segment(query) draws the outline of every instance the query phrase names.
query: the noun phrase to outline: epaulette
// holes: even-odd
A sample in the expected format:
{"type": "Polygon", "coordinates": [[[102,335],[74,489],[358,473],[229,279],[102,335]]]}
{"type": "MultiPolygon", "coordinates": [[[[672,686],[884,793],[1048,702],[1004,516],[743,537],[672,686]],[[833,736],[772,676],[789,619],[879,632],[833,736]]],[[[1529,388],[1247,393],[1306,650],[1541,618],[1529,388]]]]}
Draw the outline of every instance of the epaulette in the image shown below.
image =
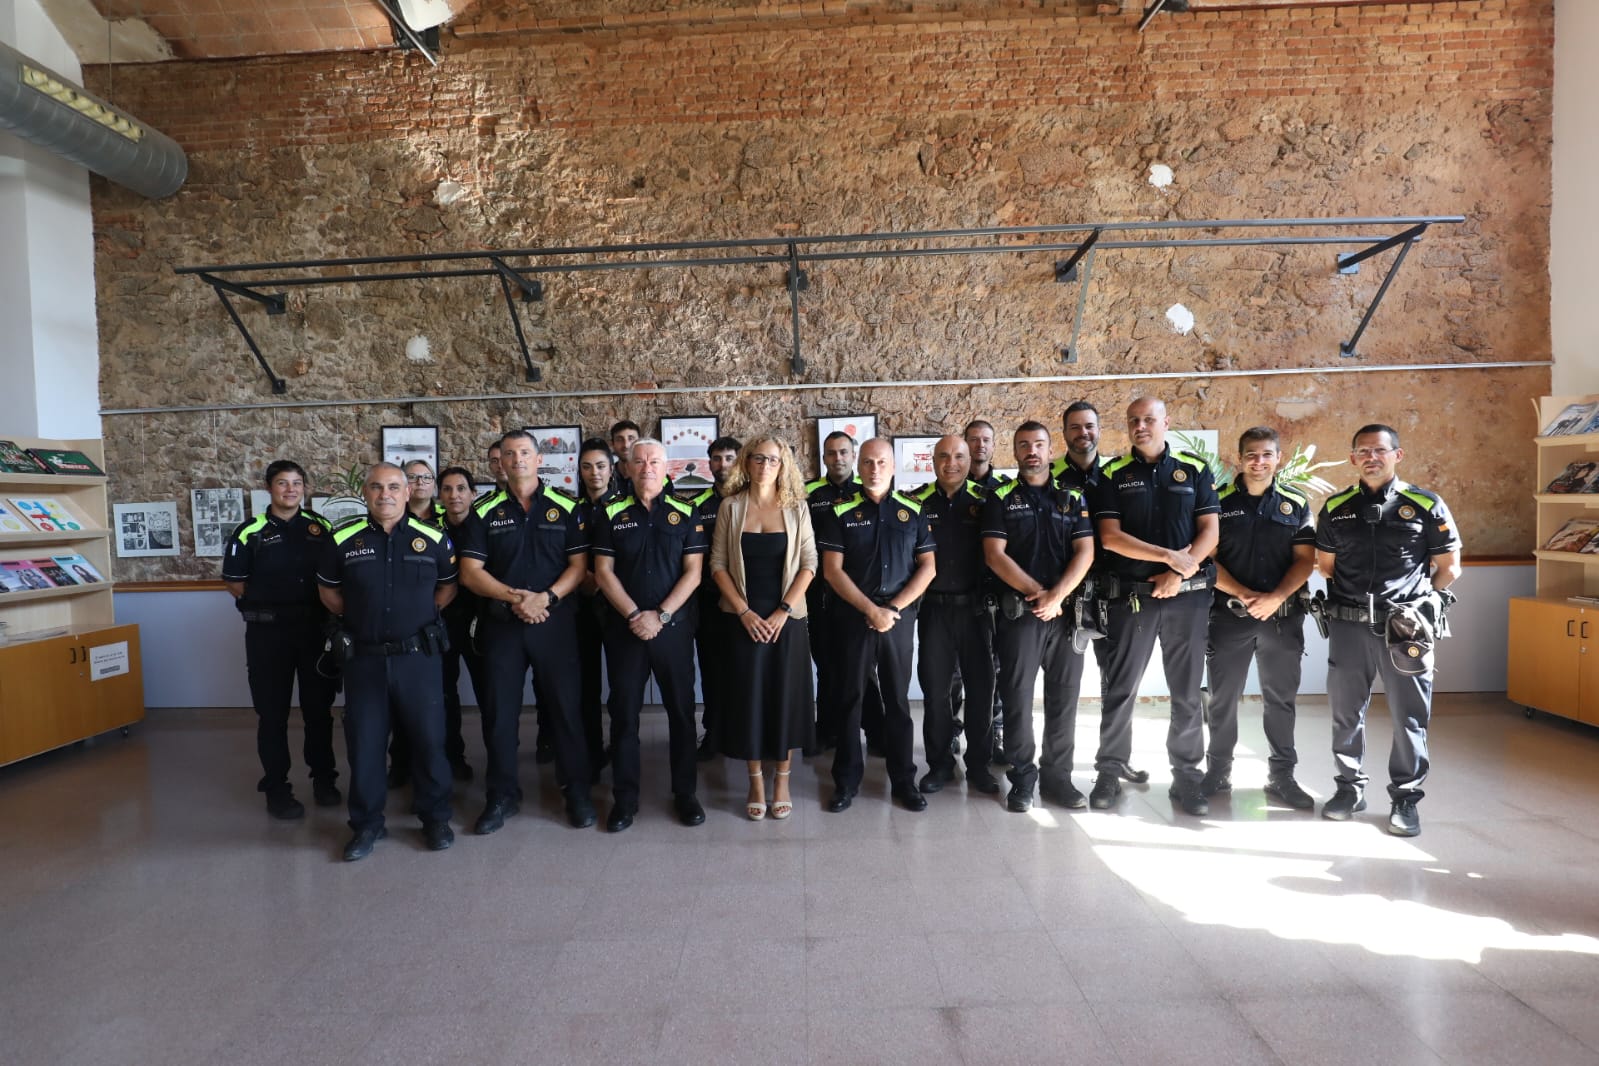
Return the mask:
{"type": "Polygon", "coordinates": [[[1440,500],[1438,496],[1425,490],[1407,484],[1403,487],[1398,489],[1399,494],[1416,503],[1426,511],[1431,512],[1437,505],[1440,500]]]}
{"type": "Polygon", "coordinates": [[[546,497],[567,513],[571,513],[577,505],[578,501],[576,497],[565,490],[555,486],[546,484],[544,488],[546,497]]]}
{"type": "Polygon", "coordinates": [[[860,501],[859,497],[854,494],[835,503],[833,507],[833,511],[836,515],[841,516],[846,512],[859,505],[860,501]]]}
{"type": "Polygon", "coordinates": [[[1226,498],[1239,491],[1237,485],[1236,481],[1231,481],[1218,491],[1218,500],[1226,498]]]}
{"type": "Polygon", "coordinates": [[[896,490],[889,494],[911,509],[913,513],[920,514],[921,510],[921,503],[910,496],[896,490]]]}
{"type": "Polygon", "coordinates": [[[977,482],[969,479],[965,482],[965,489],[975,498],[979,500],[985,499],[988,491],[984,486],[977,482]]]}
{"type": "Polygon", "coordinates": [[[1018,481],[1006,481],[993,491],[995,499],[1003,499],[1014,492],[1016,486],[1021,483],[1018,481]]]}
{"type": "Polygon", "coordinates": [[[1050,475],[1052,479],[1058,478],[1063,475],[1066,471],[1068,460],[1066,456],[1057,457],[1051,464],[1050,469],[1050,475]]]}
{"type": "Polygon", "coordinates": [[[1126,455],[1120,456],[1113,459],[1106,463],[1101,469],[1102,474],[1106,476],[1113,475],[1132,462],[1132,452],[1126,455]]]}
{"type": "Polygon", "coordinates": [[[411,515],[407,515],[407,521],[412,528],[424,535],[435,544],[439,543],[444,535],[441,530],[411,515]]]}
{"type": "Polygon", "coordinates": [[[473,510],[481,518],[487,515],[490,510],[509,499],[507,490],[499,489],[484,495],[474,502],[473,510]]]}
{"type": "Polygon", "coordinates": [[[246,543],[249,537],[265,527],[267,523],[265,514],[256,516],[251,520],[240,525],[235,534],[236,539],[241,543],[246,543]]]}
{"type": "Polygon", "coordinates": [[[692,516],[695,507],[689,502],[683,501],[669,494],[662,497],[669,506],[686,516],[692,516]]]}
{"type": "Polygon", "coordinates": [[[910,495],[920,503],[924,503],[931,498],[932,494],[938,490],[937,481],[922,486],[912,491],[910,495]]]}
{"type": "Polygon", "coordinates": [[[634,498],[630,495],[609,503],[605,508],[605,513],[607,520],[613,519],[617,515],[635,503],[634,498]]]}
{"type": "Polygon", "coordinates": [[[1279,494],[1294,502],[1306,507],[1309,506],[1309,499],[1296,489],[1278,484],[1274,484],[1279,494]]]}
{"type": "Polygon", "coordinates": [[[806,483],[804,490],[808,496],[829,483],[828,479],[824,476],[806,483]]]}
{"type": "Polygon", "coordinates": [[[369,519],[366,515],[352,517],[337,525],[333,532],[334,543],[342,545],[345,541],[367,527],[369,519]]]}
{"type": "Polygon", "coordinates": [[[1173,456],[1179,460],[1199,470],[1203,470],[1208,469],[1208,463],[1204,458],[1190,451],[1173,451],[1173,456]]]}
{"type": "Polygon", "coordinates": [[[1329,512],[1335,510],[1343,504],[1358,494],[1360,486],[1356,485],[1348,489],[1329,498],[1324,505],[1325,509],[1329,512]]]}
{"type": "Polygon", "coordinates": [[[543,486],[550,494],[555,495],[563,496],[575,503],[577,500],[577,495],[564,487],[550,483],[545,483],[543,486]]]}
{"type": "Polygon", "coordinates": [[[326,529],[332,529],[332,523],[325,517],[318,512],[311,509],[302,507],[299,512],[309,520],[322,526],[326,529]]]}

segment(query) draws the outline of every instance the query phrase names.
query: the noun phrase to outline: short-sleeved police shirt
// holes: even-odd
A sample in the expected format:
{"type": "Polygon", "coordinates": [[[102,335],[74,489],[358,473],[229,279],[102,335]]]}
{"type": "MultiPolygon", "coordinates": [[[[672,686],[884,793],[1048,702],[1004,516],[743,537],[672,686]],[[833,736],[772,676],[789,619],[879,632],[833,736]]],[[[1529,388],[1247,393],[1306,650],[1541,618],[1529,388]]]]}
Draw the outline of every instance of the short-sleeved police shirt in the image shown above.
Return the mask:
{"type": "Polygon", "coordinates": [[[807,500],[814,529],[819,529],[818,525],[832,508],[844,500],[862,494],[862,486],[857,478],[852,477],[839,484],[834,484],[824,476],[806,484],[807,500]]]}
{"type": "MultiPolygon", "coordinates": [[[[625,497],[608,488],[598,500],[591,499],[586,492],[579,496],[577,502],[577,512],[592,542],[593,531],[604,515],[604,508],[625,497]]],[[[592,552],[587,566],[590,573],[594,571],[592,552]]]]}
{"type": "Polygon", "coordinates": [[[326,519],[312,511],[303,509],[286,521],[266,512],[239,525],[233,532],[226,545],[222,567],[223,581],[247,583],[246,592],[237,605],[246,610],[290,606],[320,607],[315,576],[332,526],[326,519]]]}
{"type": "Polygon", "coordinates": [[[526,511],[512,493],[502,489],[475,504],[463,529],[461,556],[482,561],[489,574],[509,587],[540,592],[548,590],[565,570],[571,555],[587,553],[590,539],[576,499],[541,482],[526,511]]]}
{"type": "Polygon", "coordinates": [[[414,512],[408,512],[410,516],[437,529],[445,530],[446,511],[442,504],[435,500],[431,503],[427,513],[421,514],[414,512]]]}
{"type": "Polygon", "coordinates": [[[1037,583],[1045,587],[1054,586],[1064,573],[1075,550],[1075,541],[1093,536],[1082,493],[1050,484],[1035,486],[1019,480],[1006,483],[990,495],[985,505],[982,518],[982,536],[986,539],[1004,539],[1006,554],[1037,583]]]}
{"type": "Polygon", "coordinates": [[[821,519],[814,536],[819,550],[841,553],[844,572],[864,595],[877,602],[887,601],[908,583],[919,555],[933,552],[937,549],[919,502],[893,490],[874,503],[864,494],[835,504],[821,519]]]}
{"type": "Polygon", "coordinates": [[[1091,500],[1094,492],[1100,483],[1104,467],[1114,458],[1096,455],[1088,470],[1079,469],[1068,457],[1063,456],[1052,463],[1050,472],[1053,482],[1060,487],[1076,489],[1083,494],[1085,500],[1091,500]]]}
{"type": "MultiPolygon", "coordinates": [[[[466,623],[476,616],[482,599],[460,583],[454,597],[441,613],[448,619],[460,623],[466,623]]],[[[464,528],[465,518],[460,526],[451,523],[446,514],[442,528],[459,551],[460,536],[464,528]]]]}
{"type": "Polygon", "coordinates": [[[682,576],[684,556],[704,553],[708,549],[703,527],[694,507],[663,493],[649,509],[632,496],[608,504],[595,526],[592,545],[594,555],[612,557],[617,577],[625,590],[641,609],[656,610],[682,576]]]}
{"type": "Polygon", "coordinates": [[[975,482],[966,481],[951,495],[946,495],[935,482],[916,491],[911,497],[920,503],[936,545],[936,573],[928,592],[950,595],[974,595],[979,593],[985,569],[982,557],[981,527],[982,509],[988,493],[975,482]]]}
{"type": "Polygon", "coordinates": [[[345,602],[345,625],[358,643],[398,642],[414,636],[439,616],[433,600],[436,589],[457,579],[456,551],[447,534],[407,515],[389,533],[369,517],[353,519],[336,528],[317,574],[318,583],[339,590],[345,602]]]}
{"type": "Polygon", "coordinates": [[[1216,559],[1238,583],[1255,592],[1272,592],[1292,567],[1295,545],[1314,545],[1316,536],[1310,521],[1309,500],[1296,491],[1280,485],[1275,481],[1259,496],[1250,496],[1241,475],[1220,490],[1219,535],[1216,559]]]}
{"type": "MultiPolygon", "coordinates": [[[[1167,448],[1154,462],[1147,462],[1132,452],[1108,463],[1102,468],[1100,484],[1091,502],[1093,520],[1119,519],[1122,532],[1148,544],[1167,549],[1183,549],[1192,543],[1197,534],[1197,517],[1219,512],[1219,502],[1209,467],[1201,457],[1167,448]]],[[[1129,558],[1105,549],[1106,568],[1116,574],[1136,580],[1148,580],[1170,570],[1162,563],[1129,558]]]]}
{"type": "Polygon", "coordinates": [[[1438,495],[1396,479],[1374,492],[1359,484],[1326,500],[1316,524],[1316,549],[1337,555],[1328,594],[1336,601],[1355,606],[1366,606],[1368,594],[1383,602],[1398,603],[1414,599],[1431,588],[1428,573],[1431,557],[1459,550],[1462,544],[1448,508],[1438,495]]]}

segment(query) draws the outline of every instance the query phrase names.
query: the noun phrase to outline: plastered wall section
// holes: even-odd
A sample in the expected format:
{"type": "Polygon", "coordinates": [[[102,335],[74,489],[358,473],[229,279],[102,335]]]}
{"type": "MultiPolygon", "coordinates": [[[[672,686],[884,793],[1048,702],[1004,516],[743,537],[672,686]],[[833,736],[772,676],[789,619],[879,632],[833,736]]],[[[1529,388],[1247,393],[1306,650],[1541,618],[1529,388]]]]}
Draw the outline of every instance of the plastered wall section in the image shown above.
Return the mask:
{"type": "MultiPolygon", "coordinates": [[[[1548,367],[1494,368],[1495,362],[1548,360],[1552,3],[1527,0],[1209,12],[1133,30],[1137,14],[1100,15],[1077,8],[1008,17],[748,19],[730,28],[463,31],[446,39],[440,69],[391,53],[117,68],[118,102],[189,149],[192,179],[176,198],[153,204],[95,182],[102,404],[109,410],[190,405],[223,409],[106,417],[115,500],[171,499],[192,486],[247,485],[278,455],[296,457],[318,476],[374,457],[382,425],[438,424],[445,461],[476,462],[488,437],[514,425],[578,423],[591,432],[630,416],[652,431],[660,415],[718,413],[727,432],[786,431],[812,467],[814,416],[876,411],[884,433],[933,434],[985,416],[1006,431],[1025,417],[1056,425],[1065,402],[1088,397],[1105,411],[1107,451],[1123,448],[1119,410],[1144,392],[1167,397],[1176,426],[1216,429],[1225,442],[1260,422],[1340,458],[1356,425],[1381,420],[1401,429],[1408,477],[1450,499],[1472,555],[1510,555],[1531,549],[1532,398],[1549,390],[1548,367]],[[1352,361],[1339,355],[1392,257],[1338,277],[1328,248],[1183,249],[1097,255],[1075,363],[1063,364],[1078,289],[1054,282],[1049,252],[816,264],[801,300],[805,376],[790,375],[791,315],[781,268],[750,266],[550,275],[545,300],[522,308],[543,382],[527,386],[498,286],[483,279],[292,291],[287,316],[241,310],[290,392],[275,398],[209,289],[171,273],[174,265],[452,250],[1101,221],[1454,214],[1466,224],[1432,229],[1409,257],[1352,361]],[[1062,374],[1096,378],[1070,383],[947,384],[1062,374]],[[1166,312],[1181,303],[1194,326],[1177,333],[1166,312]],[[1457,370],[1362,370],[1434,363],[1469,364],[1457,370]]],[[[211,574],[214,560],[124,561],[118,575],[136,578],[211,574]]]]}

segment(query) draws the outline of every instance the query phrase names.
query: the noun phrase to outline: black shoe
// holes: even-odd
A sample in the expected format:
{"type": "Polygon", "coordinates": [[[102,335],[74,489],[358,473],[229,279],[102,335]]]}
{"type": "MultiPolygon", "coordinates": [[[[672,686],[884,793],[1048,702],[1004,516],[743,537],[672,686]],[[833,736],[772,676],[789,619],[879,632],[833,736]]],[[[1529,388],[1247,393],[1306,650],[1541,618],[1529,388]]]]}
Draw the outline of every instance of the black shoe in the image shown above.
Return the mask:
{"type": "Polygon", "coordinates": [[[342,793],[332,781],[313,781],[313,793],[316,806],[323,808],[329,808],[339,806],[343,801],[342,793]]]}
{"type": "Polygon", "coordinates": [[[992,732],[990,737],[991,753],[990,761],[993,765],[1006,766],[1010,765],[1004,754],[1003,739],[1003,731],[996,727],[992,732]]]}
{"type": "Polygon", "coordinates": [[[566,808],[569,825],[573,828],[581,829],[593,826],[597,820],[597,812],[587,793],[568,790],[566,800],[566,808]]]}
{"type": "Polygon", "coordinates": [[[537,765],[545,765],[555,762],[555,753],[551,743],[541,738],[535,742],[535,760],[537,765]]]}
{"type": "Polygon", "coordinates": [[[405,787],[410,781],[410,772],[402,766],[391,766],[387,773],[387,787],[391,790],[405,787]]]}
{"type": "Polygon", "coordinates": [[[974,771],[969,770],[966,775],[968,788],[987,795],[997,795],[1001,790],[1001,786],[991,773],[985,769],[974,771]]]}
{"type": "Polygon", "coordinates": [[[1148,782],[1149,778],[1149,772],[1134,769],[1129,766],[1124,766],[1120,772],[1120,778],[1134,784],[1144,784],[1148,782]]]}
{"type": "Polygon", "coordinates": [[[1101,772],[1097,777],[1089,796],[1089,806],[1096,810],[1108,810],[1114,807],[1122,792],[1119,774],[1110,772],[1101,772]]]}
{"type": "Polygon", "coordinates": [[[836,790],[826,808],[830,813],[840,813],[848,809],[852,804],[855,792],[847,790],[836,790]]]}
{"type": "Polygon", "coordinates": [[[942,789],[944,785],[953,782],[955,774],[952,768],[944,767],[929,770],[921,779],[918,786],[922,793],[931,794],[936,793],[942,789]]]}
{"type": "Polygon", "coordinates": [[[907,810],[915,812],[924,811],[927,807],[927,800],[920,790],[913,784],[892,787],[892,796],[897,801],[907,810]]]}
{"type": "Polygon", "coordinates": [[[1366,810],[1367,803],[1362,791],[1351,785],[1340,784],[1333,797],[1323,804],[1322,818],[1338,821],[1349,820],[1353,814],[1366,810]]]}
{"type": "Polygon", "coordinates": [[[266,806],[270,816],[278,820],[296,820],[304,817],[305,809],[302,803],[295,799],[290,788],[286,787],[267,793],[266,806]]]}
{"type": "Polygon", "coordinates": [[[674,795],[674,805],[680,822],[685,826],[692,827],[702,825],[705,821],[705,813],[703,807],[694,794],[674,795]]]}
{"type": "Polygon", "coordinates": [[[1393,801],[1388,827],[1388,832],[1393,835],[1405,837],[1416,837],[1421,831],[1416,799],[1408,797],[1404,797],[1393,801]]]}
{"type": "Polygon", "coordinates": [[[451,827],[447,822],[430,822],[424,824],[423,829],[427,850],[436,852],[449,849],[454,842],[455,836],[451,827]]]}
{"type": "Polygon", "coordinates": [[[1025,813],[1030,810],[1033,804],[1033,794],[1031,789],[1018,785],[1013,785],[1007,794],[1006,807],[1009,812],[1018,813],[1025,813]]]}
{"type": "Polygon", "coordinates": [[[519,804],[516,800],[500,799],[493,799],[487,805],[474,824],[474,833],[478,835],[489,835],[502,828],[506,819],[519,813],[519,804]]]}
{"type": "Polygon", "coordinates": [[[458,782],[472,781],[474,774],[473,769],[465,760],[461,759],[451,762],[451,770],[453,779],[458,782]]]}
{"type": "Polygon", "coordinates": [[[701,740],[697,748],[696,755],[698,762],[709,762],[715,759],[718,753],[715,746],[711,742],[709,734],[701,740]]]}
{"type": "Polygon", "coordinates": [[[1088,806],[1088,798],[1068,780],[1060,785],[1040,786],[1040,796],[1051,803],[1071,809],[1083,809],[1088,806]]]}
{"type": "Polygon", "coordinates": [[[1267,797],[1296,810],[1309,810],[1314,808],[1314,799],[1298,785],[1292,777],[1270,779],[1264,787],[1264,791],[1267,797]]]}
{"type": "Polygon", "coordinates": [[[1230,792],[1232,787],[1230,776],[1230,767],[1215,765],[1207,769],[1200,783],[1200,791],[1202,795],[1208,797],[1223,792],[1230,792]]]}
{"type": "Polygon", "coordinates": [[[1187,815],[1201,817],[1209,813],[1209,804],[1202,792],[1200,784],[1187,777],[1182,777],[1175,781],[1169,790],[1169,796],[1187,815]]]}
{"type": "Polygon", "coordinates": [[[377,841],[386,838],[387,834],[385,827],[378,827],[359,830],[346,845],[343,852],[343,860],[347,862],[355,862],[363,859],[370,855],[377,841]]]}
{"type": "Polygon", "coordinates": [[[619,805],[613,805],[606,819],[606,831],[613,833],[623,832],[633,824],[635,815],[634,811],[626,809],[619,805]]]}

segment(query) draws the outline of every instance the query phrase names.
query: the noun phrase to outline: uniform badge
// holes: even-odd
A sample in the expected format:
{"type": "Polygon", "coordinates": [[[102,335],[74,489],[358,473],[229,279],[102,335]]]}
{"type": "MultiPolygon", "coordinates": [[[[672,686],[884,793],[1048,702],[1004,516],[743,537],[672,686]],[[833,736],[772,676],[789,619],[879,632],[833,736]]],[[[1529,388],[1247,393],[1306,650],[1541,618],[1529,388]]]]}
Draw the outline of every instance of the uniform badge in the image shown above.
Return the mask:
{"type": "Polygon", "coordinates": [[[681,523],[682,519],[680,514],[674,511],[667,514],[667,521],[669,525],[676,525],[681,523]]]}
{"type": "Polygon", "coordinates": [[[1422,653],[1421,648],[1415,643],[1411,643],[1407,645],[1406,652],[1409,657],[1414,658],[1419,658],[1422,653]]]}
{"type": "Polygon", "coordinates": [[[1173,471],[1172,476],[1173,481],[1180,483],[1185,482],[1188,476],[1185,470],[1181,469],[1177,469],[1173,471]]]}
{"type": "Polygon", "coordinates": [[[411,547],[414,552],[420,553],[425,550],[426,544],[422,538],[418,537],[411,542],[411,547]]]}
{"type": "Polygon", "coordinates": [[[503,507],[495,509],[495,518],[504,518],[504,511],[503,507]]]}
{"type": "Polygon", "coordinates": [[[978,517],[980,509],[976,504],[969,507],[969,515],[972,517],[978,517]]]}
{"type": "Polygon", "coordinates": [[[364,548],[364,538],[358,537],[353,540],[353,547],[358,550],[364,548]]]}
{"type": "Polygon", "coordinates": [[[321,526],[313,523],[308,526],[308,535],[314,537],[322,535],[323,530],[321,526]]]}
{"type": "Polygon", "coordinates": [[[1293,511],[1293,505],[1285,501],[1280,504],[1280,510],[1283,515],[1291,515],[1293,511]]]}
{"type": "Polygon", "coordinates": [[[559,511],[555,508],[550,508],[546,513],[545,517],[547,522],[556,522],[559,518],[559,511]]]}
{"type": "Polygon", "coordinates": [[[903,509],[899,509],[897,512],[897,517],[900,522],[908,522],[910,518],[909,512],[903,509]]]}
{"type": "Polygon", "coordinates": [[[1416,518],[1417,512],[1415,508],[1407,504],[1400,507],[1398,513],[1400,518],[1407,521],[1416,518]]]}
{"type": "Polygon", "coordinates": [[[852,517],[856,520],[861,520],[863,517],[863,511],[857,510],[852,517]]]}

